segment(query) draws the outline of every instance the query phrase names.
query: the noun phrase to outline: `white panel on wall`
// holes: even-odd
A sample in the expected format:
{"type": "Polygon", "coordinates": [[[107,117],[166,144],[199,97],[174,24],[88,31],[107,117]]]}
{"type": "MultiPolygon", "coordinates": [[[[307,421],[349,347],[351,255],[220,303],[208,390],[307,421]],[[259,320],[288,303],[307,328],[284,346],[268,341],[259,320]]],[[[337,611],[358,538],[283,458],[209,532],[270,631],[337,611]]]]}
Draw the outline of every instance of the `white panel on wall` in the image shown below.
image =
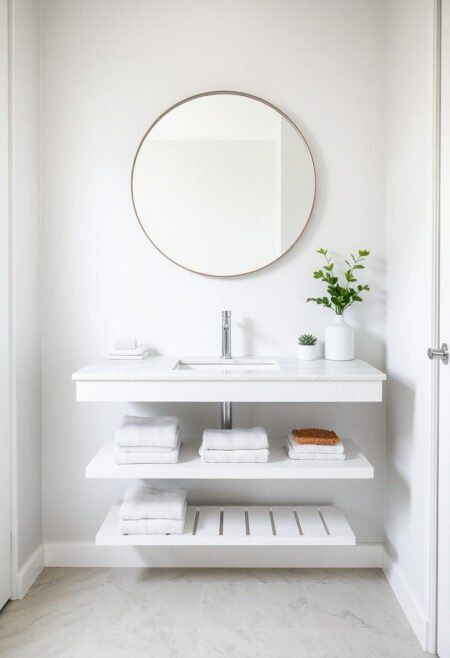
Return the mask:
{"type": "MultiPolygon", "coordinates": [[[[138,0],[128,4],[117,0],[42,0],[42,180],[44,527],[46,539],[77,540],[92,539],[112,500],[124,490],[120,483],[84,481],[84,466],[112,433],[125,410],[144,413],[160,410],[179,413],[185,433],[196,433],[218,421],[218,405],[164,405],[76,404],[71,372],[102,355],[114,335],[136,335],[162,354],[218,354],[220,349],[220,311],[233,310],[233,351],[237,354],[275,355],[296,353],[297,335],[306,331],[320,335],[333,316],[303,300],[321,289],[311,274],[318,264],[317,247],[327,247],[341,256],[364,246],[372,251],[366,276],[373,288],[366,302],[348,316],[358,330],[358,355],[382,368],[384,364],[384,42],[383,4],[367,0],[336,0],[263,2],[232,0],[225,5],[217,0],[161,3],[138,0]],[[234,279],[213,279],[185,271],[163,258],[144,236],[133,213],[130,192],[131,164],[138,144],[153,119],[181,98],[213,89],[228,89],[252,93],[274,103],[296,122],[310,146],[317,169],[317,199],[313,215],[300,241],[279,262],[257,273],[234,279]]],[[[263,424],[280,436],[294,425],[314,423],[331,427],[354,438],[376,467],[374,482],[301,485],[271,483],[271,502],[335,503],[347,510],[359,540],[382,541],[382,511],[384,430],[384,406],[237,405],[236,422],[263,424]]],[[[262,497],[260,485],[197,483],[191,494],[197,503],[258,503],[262,497]]]]}
{"type": "Polygon", "coordinates": [[[11,76],[10,81],[11,107],[10,157],[11,191],[10,218],[11,235],[12,315],[13,336],[11,365],[12,381],[13,464],[16,476],[17,514],[17,568],[21,568],[42,540],[42,491],[41,472],[42,456],[41,433],[41,343],[40,217],[39,206],[40,168],[40,8],[38,0],[18,0],[11,4],[10,37],[11,76]]]}
{"type": "MultiPolygon", "coordinates": [[[[399,579],[408,585],[412,604],[419,617],[430,605],[427,575],[429,567],[429,488],[431,409],[431,366],[426,354],[431,341],[432,166],[433,106],[433,3],[425,0],[396,0],[387,4],[387,46],[386,57],[389,64],[386,77],[386,192],[387,314],[387,456],[385,512],[387,549],[399,579]]],[[[424,628],[428,617],[425,611],[421,622],[424,628]]]]}

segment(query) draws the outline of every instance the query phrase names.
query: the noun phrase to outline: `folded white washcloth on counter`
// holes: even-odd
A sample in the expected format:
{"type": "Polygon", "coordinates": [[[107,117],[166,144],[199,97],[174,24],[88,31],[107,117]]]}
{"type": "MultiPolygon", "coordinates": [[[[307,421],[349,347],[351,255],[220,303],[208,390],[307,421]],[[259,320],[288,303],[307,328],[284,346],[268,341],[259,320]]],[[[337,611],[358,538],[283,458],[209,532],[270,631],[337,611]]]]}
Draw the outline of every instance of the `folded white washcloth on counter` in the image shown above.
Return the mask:
{"type": "Polygon", "coordinates": [[[339,454],[344,453],[344,446],[342,442],[340,442],[335,445],[302,444],[298,444],[293,437],[292,433],[288,435],[288,440],[293,450],[297,453],[301,453],[328,454],[339,454]]]}
{"type": "Polygon", "coordinates": [[[180,520],[166,519],[150,519],[128,520],[119,520],[119,529],[120,533],[125,535],[132,534],[182,534],[184,531],[185,520],[184,518],[180,520]]]}
{"type": "Polygon", "coordinates": [[[134,356],[141,356],[145,353],[149,351],[149,347],[145,345],[139,345],[139,346],[131,348],[117,349],[119,348],[113,348],[108,351],[107,355],[113,357],[117,356],[121,357],[134,356]]]}
{"type": "Polygon", "coordinates": [[[109,354],[105,355],[108,360],[122,360],[135,361],[142,360],[146,359],[150,353],[149,349],[141,354],[137,355],[109,354]]]}
{"type": "Polygon", "coordinates": [[[208,450],[219,450],[223,451],[268,449],[269,445],[267,433],[262,427],[255,427],[246,429],[236,428],[227,430],[207,429],[203,432],[203,449],[208,450]]]}
{"type": "Polygon", "coordinates": [[[136,337],[120,337],[114,339],[114,343],[111,352],[122,350],[127,350],[134,349],[138,347],[136,337]]]}
{"type": "Polygon", "coordinates": [[[186,509],[186,490],[182,489],[159,489],[151,487],[133,485],[128,488],[125,493],[123,502],[120,508],[119,517],[122,520],[159,519],[184,520],[186,509]]]}
{"type": "Polygon", "coordinates": [[[178,462],[181,445],[180,441],[175,449],[157,448],[124,448],[116,447],[114,454],[116,463],[120,465],[129,464],[173,464],[178,462]]]}
{"type": "Polygon", "coordinates": [[[115,442],[118,447],[162,447],[175,449],[179,441],[179,437],[178,418],[169,416],[159,417],[149,417],[125,416],[120,427],[115,431],[115,442]]]}
{"type": "Polygon", "coordinates": [[[210,463],[262,463],[268,461],[269,451],[267,448],[259,449],[237,450],[205,450],[202,443],[200,447],[199,452],[203,462],[210,463]]]}
{"type": "Polygon", "coordinates": [[[298,452],[294,449],[288,439],[285,443],[289,458],[296,460],[333,460],[338,461],[346,459],[345,453],[334,453],[302,452],[298,452]]]}

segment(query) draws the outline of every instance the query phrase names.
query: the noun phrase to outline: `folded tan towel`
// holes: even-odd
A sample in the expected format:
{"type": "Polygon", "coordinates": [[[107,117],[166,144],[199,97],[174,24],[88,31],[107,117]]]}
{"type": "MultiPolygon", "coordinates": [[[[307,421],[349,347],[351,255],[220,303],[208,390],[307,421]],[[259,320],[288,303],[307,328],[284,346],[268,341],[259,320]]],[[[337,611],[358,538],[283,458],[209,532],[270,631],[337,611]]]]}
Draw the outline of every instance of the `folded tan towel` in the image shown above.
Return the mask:
{"type": "Polygon", "coordinates": [[[301,429],[296,429],[292,430],[292,435],[296,443],[301,444],[330,445],[335,445],[339,443],[340,439],[334,431],[315,428],[305,428],[301,429]]]}

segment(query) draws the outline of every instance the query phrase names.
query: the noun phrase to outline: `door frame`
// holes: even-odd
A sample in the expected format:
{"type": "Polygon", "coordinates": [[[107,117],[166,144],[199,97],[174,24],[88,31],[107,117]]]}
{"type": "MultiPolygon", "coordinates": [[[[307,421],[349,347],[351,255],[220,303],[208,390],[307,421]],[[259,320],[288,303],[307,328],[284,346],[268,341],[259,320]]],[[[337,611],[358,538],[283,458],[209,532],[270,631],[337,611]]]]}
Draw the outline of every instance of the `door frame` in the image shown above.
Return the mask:
{"type": "Polygon", "coordinates": [[[7,521],[11,538],[10,547],[10,598],[14,595],[15,585],[12,540],[14,501],[15,472],[12,468],[11,458],[13,453],[11,425],[11,328],[11,257],[10,204],[10,185],[11,181],[10,170],[10,54],[9,50],[10,42],[9,34],[10,4],[7,0],[0,0],[0,32],[1,36],[0,45],[1,50],[0,57],[0,267],[1,271],[0,282],[0,300],[2,316],[7,319],[0,328],[0,359],[4,366],[0,373],[0,412],[4,423],[6,436],[6,445],[1,446],[1,451],[6,457],[6,462],[10,464],[7,487],[9,497],[1,512],[9,511],[9,517],[7,521]]]}
{"type": "MultiPolygon", "coordinates": [[[[431,284],[432,313],[431,322],[431,346],[438,347],[441,343],[440,329],[441,217],[441,133],[442,109],[441,95],[442,85],[442,0],[434,0],[433,51],[433,130],[432,177],[432,261],[431,284]]],[[[439,521],[439,428],[440,360],[435,360],[430,363],[431,371],[431,413],[429,479],[430,485],[429,493],[428,524],[429,532],[427,550],[428,616],[428,629],[425,650],[436,654],[437,648],[438,605],[438,543],[439,521]]]]}

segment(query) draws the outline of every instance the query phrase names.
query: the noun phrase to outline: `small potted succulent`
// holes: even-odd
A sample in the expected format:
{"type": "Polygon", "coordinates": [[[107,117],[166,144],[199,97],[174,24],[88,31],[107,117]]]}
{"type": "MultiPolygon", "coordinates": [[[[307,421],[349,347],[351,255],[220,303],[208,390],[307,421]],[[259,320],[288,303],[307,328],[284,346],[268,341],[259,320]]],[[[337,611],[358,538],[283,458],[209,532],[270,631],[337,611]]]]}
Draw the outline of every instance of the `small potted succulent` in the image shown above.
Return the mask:
{"type": "Polygon", "coordinates": [[[321,357],[321,353],[320,344],[315,336],[311,334],[302,334],[298,339],[298,357],[303,360],[313,360],[321,357]]]}

